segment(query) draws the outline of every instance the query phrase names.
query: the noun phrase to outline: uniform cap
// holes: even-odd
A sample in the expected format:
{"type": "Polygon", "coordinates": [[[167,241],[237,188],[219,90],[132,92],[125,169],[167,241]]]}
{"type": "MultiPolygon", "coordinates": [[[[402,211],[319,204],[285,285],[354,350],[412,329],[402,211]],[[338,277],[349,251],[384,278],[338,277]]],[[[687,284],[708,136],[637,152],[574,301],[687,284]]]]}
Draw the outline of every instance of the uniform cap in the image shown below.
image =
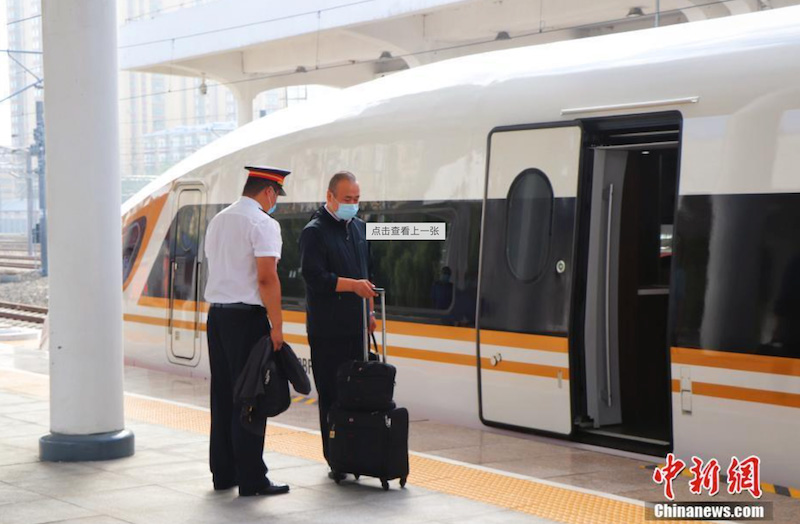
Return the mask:
{"type": "Polygon", "coordinates": [[[279,194],[285,196],[286,194],[283,188],[284,178],[290,174],[291,172],[287,170],[265,166],[246,166],[245,168],[248,172],[248,176],[273,181],[279,185],[279,194]]]}

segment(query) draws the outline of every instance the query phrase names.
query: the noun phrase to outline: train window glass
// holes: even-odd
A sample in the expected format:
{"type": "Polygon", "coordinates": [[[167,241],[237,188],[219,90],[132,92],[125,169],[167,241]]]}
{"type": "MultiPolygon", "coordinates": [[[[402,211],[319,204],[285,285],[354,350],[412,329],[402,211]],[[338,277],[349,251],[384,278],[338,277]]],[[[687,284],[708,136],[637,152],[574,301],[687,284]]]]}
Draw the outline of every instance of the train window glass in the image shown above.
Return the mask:
{"type": "Polygon", "coordinates": [[[138,255],[144,234],[146,225],[146,217],[140,217],[128,226],[123,233],[123,240],[122,238],[123,250],[122,256],[123,262],[123,282],[127,281],[138,255]]]}
{"type": "Polygon", "coordinates": [[[169,230],[155,259],[146,284],[143,290],[143,295],[148,297],[163,298],[167,298],[167,293],[169,273],[169,248],[174,228],[174,222],[169,230]]]}
{"type": "MultiPolygon", "coordinates": [[[[417,202],[395,203],[374,203],[362,202],[360,217],[368,222],[446,222],[448,241],[426,242],[405,241],[369,242],[374,282],[388,289],[387,298],[391,316],[409,321],[441,322],[445,324],[469,326],[474,325],[481,207],[479,202],[456,202],[428,204],[417,202]]],[[[283,240],[282,255],[278,270],[282,285],[284,306],[290,308],[302,308],[305,298],[305,285],[300,268],[299,239],[303,229],[318,208],[316,204],[287,204],[280,205],[274,216],[280,223],[283,240]]]]}
{"type": "Polygon", "coordinates": [[[537,169],[526,169],[518,175],[510,187],[507,200],[506,243],[506,258],[509,268],[516,279],[528,282],[536,280],[544,270],[549,250],[553,208],[553,191],[549,180],[543,172],[537,169]]]}
{"type": "MultiPolygon", "coordinates": [[[[204,238],[210,222],[219,212],[228,205],[222,204],[213,204],[204,206],[203,220],[201,222],[201,229],[200,234],[201,238],[204,238]]],[[[208,264],[204,262],[201,267],[199,296],[202,302],[204,296],[205,288],[208,277],[208,264]]],[[[201,253],[201,259],[205,261],[205,254],[201,253]]]]}
{"type": "MultiPolygon", "coordinates": [[[[221,204],[201,206],[195,205],[182,207],[172,223],[162,243],[161,249],[155,259],[143,292],[144,296],[159,298],[169,298],[170,250],[174,249],[173,257],[190,257],[193,263],[200,254],[200,240],[205,234],[209,222],[216,214],[226,206],[221,204]],[[181,234],[176,237],[176,231],[181,234]]],[[[176,299],[185,299],[183,295],[191,295],[191,289],[187,289],[186,275],[176,275],[176,299]]],[[[202,298],[207,278],[207,270],[204,263],[200,275],[200,297],[202,298]]],[[[183,271],[189,271],[184,265],[183,271]]],[[[191,275],[189,275],[189,282],[191,286],[191,275]]]]}
{"type": "Polygon", "coordinates": [[[310,213],[304,213],[300,216],[282,215],[275,213],[275,217],[281,225],[282,247],[281,258],[278,265],[278,274],[280,278],[282,295],[285,301],[297,304],[305,300],[305,284],[301,274],[299,244],[299,239],[303,229],[310,219],[310,213]]]}
{"type": "Polygon", "coordinates": [[[181,207],[177,213],[176,228],[172,257],[174,261],[173,289],[175,300],[196,300],[196,265],[200,240],[202,211],[202,206],[194,205],[181,207]]]}
{"type": "Polygon", "coordinates": [[[363,219],[368,222],[446,222],[447,241],[370,241],[370,246],[373,265],[374,282],[387,290],[386,305],[398,308],[412,308],[416,310],[431,310],[446,311],[451,309],[455,292],[453,274],[449,254],[454,235],[453,226],[455,215],[453,209],[421,209],[414,210],[369,212],[364,214],[363,219]]]}

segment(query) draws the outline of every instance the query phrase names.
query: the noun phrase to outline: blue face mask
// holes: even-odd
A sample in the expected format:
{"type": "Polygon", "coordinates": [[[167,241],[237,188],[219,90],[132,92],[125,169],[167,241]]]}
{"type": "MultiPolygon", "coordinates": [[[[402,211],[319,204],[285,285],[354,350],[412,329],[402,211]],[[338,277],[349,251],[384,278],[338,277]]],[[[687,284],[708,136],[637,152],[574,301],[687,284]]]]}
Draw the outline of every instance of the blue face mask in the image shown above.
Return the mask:
{"type": "Polygon", "coordinates": [[[339,203],[338,210],[335,212],[337,216],[343,220],[349,220],[355,217],[359,209],[359,204],[347,204],[339,203]]]}
{"type": "Polygon", "coordinates": [[[275,197],[275,202],[266,212],[267,214],[272,215],[276,209],[277,205],[277,194],[275,197]]]}

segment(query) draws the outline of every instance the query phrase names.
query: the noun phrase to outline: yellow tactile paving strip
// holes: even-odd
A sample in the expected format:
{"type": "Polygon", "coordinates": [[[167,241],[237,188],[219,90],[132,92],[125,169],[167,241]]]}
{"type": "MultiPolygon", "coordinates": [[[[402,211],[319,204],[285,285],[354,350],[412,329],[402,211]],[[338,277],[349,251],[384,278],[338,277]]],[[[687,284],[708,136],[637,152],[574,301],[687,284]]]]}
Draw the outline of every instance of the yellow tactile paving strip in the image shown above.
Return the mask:
{"type": "MultiPolygon", "coordinates": [[[[587,524],[642,523],[646,522],[642,506],[569,489],[554,486],[421,456],[411,455],[409,484],[481,502],[551,520],[572,524],[587,524]]],[[[210,427],[210,414],[206,410],[133,395],[125,395],[126,418],[179,430],[207,434],[210,427]]],[[[324,461],[318,436],[304,431],[272,425],[268,425],[266,447],[270,451],[320,462],[324,461]]],[[[40,398],[48,398],[48,377],[0,369],[0,389],[40,398]]]]}

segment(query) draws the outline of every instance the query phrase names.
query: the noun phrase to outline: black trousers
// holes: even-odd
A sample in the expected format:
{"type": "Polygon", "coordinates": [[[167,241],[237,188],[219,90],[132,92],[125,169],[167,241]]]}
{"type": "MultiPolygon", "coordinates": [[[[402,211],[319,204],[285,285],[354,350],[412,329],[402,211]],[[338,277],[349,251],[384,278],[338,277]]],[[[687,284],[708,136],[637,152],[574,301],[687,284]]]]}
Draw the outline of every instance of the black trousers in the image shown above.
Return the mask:
{"type": "Polygon", "coordinates": [[[240,405],[233,399],[233,387],[246,362],[252,348],[259,339],[271,331],[264,308],[245,310],[212,307],[209,312],[207,332],[211,373],[211,411],[210,466],[215,487],[237,484],[243,489],[257,489],[266,483],[267,467],[263,459],[264,437],[245,430],[240,423],[240,405]]]}
{"type": "Polygon", "coordinates": [[[332,404],[336,402],[337,398],[336,380],[337,370],[342,363],[354,360],[363,360],[363,336],[359,335],[351,337],[322,337],[309,335],[312,363],[312,371],[319,398],[318,401],[321,433],[324,457],[328,460],[328,441],[329,433],[327,416],[332,404]]]}

